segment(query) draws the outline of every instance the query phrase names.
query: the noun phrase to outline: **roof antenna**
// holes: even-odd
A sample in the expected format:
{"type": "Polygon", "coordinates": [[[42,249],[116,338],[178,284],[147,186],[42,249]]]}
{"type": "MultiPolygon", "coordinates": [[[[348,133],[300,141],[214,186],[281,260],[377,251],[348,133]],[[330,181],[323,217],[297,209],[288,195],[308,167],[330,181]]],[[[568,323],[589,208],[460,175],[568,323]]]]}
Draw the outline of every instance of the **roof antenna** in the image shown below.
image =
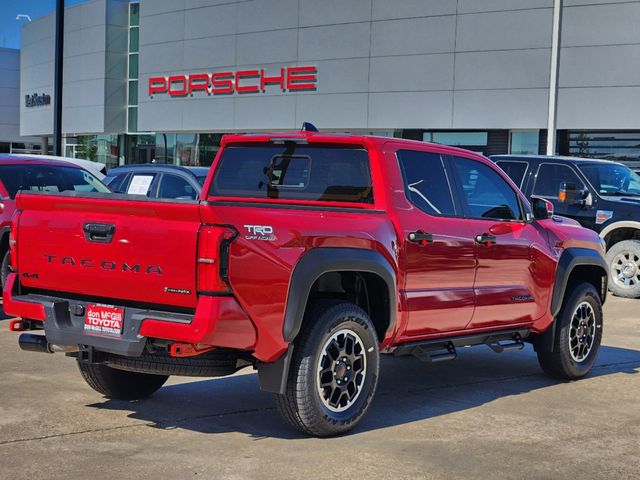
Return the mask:
{"type": "Polygon", "coordinates": [[[308,122],[303,122],[302,126],[301,131],[314,132],[319,132],[319,131],[312,123],[308,122]]]}

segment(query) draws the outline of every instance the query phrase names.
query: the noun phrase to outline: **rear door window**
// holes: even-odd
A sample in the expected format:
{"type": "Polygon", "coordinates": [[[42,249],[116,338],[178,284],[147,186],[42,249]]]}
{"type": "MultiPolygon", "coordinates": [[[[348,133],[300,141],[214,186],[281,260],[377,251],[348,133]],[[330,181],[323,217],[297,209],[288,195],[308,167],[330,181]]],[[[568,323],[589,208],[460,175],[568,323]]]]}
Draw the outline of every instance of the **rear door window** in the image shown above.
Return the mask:
{"type": "Polygon", "coordinates": [[[128,186],[126,193],[134,195],[142,195],[152,197],[154,189],[154,180],[158,174],[152,173],[141,173],[139,174],[134,174],[131,179],[128,186]]]}
{"type": "Polygon", "coordinates": [[[373,203],[373,195],[368,152],[362,148],[298,145],[293,144],[281,145],[261,145],[251,146],[232,146],[225,148],[216,170],[209,194],[218,196],[272,199],[309,200],[333,202],[373,203]]]}
{"type": "Polygon", "coordinates": [[[510,177],[510,179],[518,186],[521,190],[523,186],[523,182],[526,173],[528,169],[528,165],[526,162],[514,161],[499,161],[495,163],[510,177]]]}
{"type": "Polygon", "coordinates": [[[158,198],[163,199],[171,199],[192,200],[196,199],[198,194],[188,181],[178,175],[168,174],[165,173],[161,178],[158,191],[158,198]]]}
{"type": "Polygon", "coordinates": [[[421,210],[429,214],[439,216],[455,216],[456,212],[454,206],[450,183],[445,170],[442,158],[439,154],[421,151],[399,150],[397,154],[403,176],[405,192],[408,199],[421,210]]]}
{"type": "Polygon", "coordinates": [[[121,173],[112,178],[108,183],[110,190],[115,193],[126,193],[129,175],[129,173],[121,173]]]}

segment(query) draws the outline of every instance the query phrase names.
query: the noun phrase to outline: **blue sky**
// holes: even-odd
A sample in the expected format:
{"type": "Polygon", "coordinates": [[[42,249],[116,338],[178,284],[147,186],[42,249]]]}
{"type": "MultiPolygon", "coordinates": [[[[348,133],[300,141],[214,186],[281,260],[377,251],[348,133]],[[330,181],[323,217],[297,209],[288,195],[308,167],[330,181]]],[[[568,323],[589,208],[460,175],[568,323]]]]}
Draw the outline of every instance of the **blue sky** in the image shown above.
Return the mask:
{"type": "MultiPolygon", "coordinates": [[[[24,19],[16,20],[17,14],[26,14],[35,19],[55,11],[55,0],[0,0],[0,47],[15,48],[20,48],[20,27],[28,21],[24,19]]],[[[66,0],[64,5],[69,6],[84,2],[85,0],[66,0]]]]}

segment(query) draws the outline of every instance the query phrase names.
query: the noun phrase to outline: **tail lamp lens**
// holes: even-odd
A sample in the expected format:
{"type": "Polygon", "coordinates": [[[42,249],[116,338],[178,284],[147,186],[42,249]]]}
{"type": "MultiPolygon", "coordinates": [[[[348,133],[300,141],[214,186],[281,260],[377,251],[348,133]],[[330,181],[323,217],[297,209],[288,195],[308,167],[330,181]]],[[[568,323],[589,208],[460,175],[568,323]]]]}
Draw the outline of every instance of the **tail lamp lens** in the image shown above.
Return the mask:
{"type": "Polygon", "coordinates": [[[202,226],[199,232],[198,245],[197,270],[197,289],[199,293],[225,293],[230,292],[230,287],[228,282],[229,266],[228,268],[229,246],[236,235],[236,231],[231,228],[219,226],[202,226]]]}

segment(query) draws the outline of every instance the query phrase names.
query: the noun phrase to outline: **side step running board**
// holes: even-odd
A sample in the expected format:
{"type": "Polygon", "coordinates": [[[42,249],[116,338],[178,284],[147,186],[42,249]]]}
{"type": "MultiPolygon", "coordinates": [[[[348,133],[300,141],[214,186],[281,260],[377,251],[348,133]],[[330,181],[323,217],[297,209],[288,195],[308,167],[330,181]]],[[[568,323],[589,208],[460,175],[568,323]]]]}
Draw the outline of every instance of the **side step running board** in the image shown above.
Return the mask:
{"type": "Polygon", "coordinates": [[[520,350],[524,348],[524,338],[530,334],[530,329],[515,329],[502,331],[435,339],[405,343],[398,346],[393,352],[394,356],[412,355],[422,361],[435,363],[442,361],[453,360],[458,357],[456,347],[462,347],[478,345],[486,345],[497,353],[501,353],[511,350],[520,350]]]}
{"type": "Polygon", "coordinates": [[[504,338],[502,339],[494,337],[493,336],[486,339],[484,343],[496,353],[502,353],[506,351],[515,350],[522,350],[524,347],[524,341],[522,337],[519,333],[515,333],[510,339],[510,343],[500,343],[504,338]]]}
{"type": "Polygon", "coordinates": [[[455,346],[450,341],[445,344],[429,345],[416,345],[410,353],[421,361],[434,363],[457,359],[457,354],[455,346]]]}

